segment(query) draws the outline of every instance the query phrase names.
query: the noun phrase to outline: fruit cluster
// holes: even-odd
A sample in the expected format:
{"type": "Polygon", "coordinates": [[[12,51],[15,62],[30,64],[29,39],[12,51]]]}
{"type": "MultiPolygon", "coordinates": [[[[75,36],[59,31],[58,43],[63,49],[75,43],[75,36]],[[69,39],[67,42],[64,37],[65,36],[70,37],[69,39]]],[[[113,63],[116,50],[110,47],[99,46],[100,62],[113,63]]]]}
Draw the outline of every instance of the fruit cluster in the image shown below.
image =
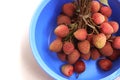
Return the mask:
{"type": "Polygon", "coordinates": [[[50,45],[49,48],[50,50],[57,53],[58,58],[62,61],[66,61],[67,63],[68,64],[64,64],[61,68],[62,73],[67,76],[71,76],[72,75],[74,71],[78,73],[81,73],[85,71],[85,65],[84,60],[90,60],[88,59],[98,60],[98,65],[102,70],[106,71],[111,69],[112,67],[112,61],[117,60],[120,55],[120,36],[113,36],[113,34],[117,32],[119,28],[119,24],[115,21],[110,21],[109,18],[111,16],[112,12],[111,8],[101,3],[96,0],[76,0],[76,1],[69,3],[64,4],[62,7],[62,13],[58,16],[57,21],[57,25],[59,25],[55,28],[54,32],[57,37],[50,45]]]}

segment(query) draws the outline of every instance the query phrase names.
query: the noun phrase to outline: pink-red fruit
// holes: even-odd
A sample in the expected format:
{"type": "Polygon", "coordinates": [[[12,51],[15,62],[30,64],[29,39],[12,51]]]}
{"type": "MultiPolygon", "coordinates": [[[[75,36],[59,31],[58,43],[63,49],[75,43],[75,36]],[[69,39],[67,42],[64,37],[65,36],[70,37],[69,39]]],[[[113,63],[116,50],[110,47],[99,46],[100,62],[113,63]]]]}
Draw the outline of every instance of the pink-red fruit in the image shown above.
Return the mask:
{"type": "Polygon", "coordinates": [[[60,39],[56,39],[50,44],[49,49],[54,52],[60,52],[62,49],[63,44],[61,40],[60,39]]]}
{"type": "Polygon", "coordinates": [[[84,62],[81,60],[79,61],[78,61],[75,63],[74,68],[75,72],[80,73],[84,72],[86,67],[84,62]]]}
{"type": "Polygon", "coordinates": [[[109,59],[112,61],[114,61],[118,59],[119,57],[120,51],[115,49],[114,48],[113,53],[111,56],[108,56],[108,60],[109,59]]]}
{"type": "Polygon", "coordinates": [[[94,60],[98,60],[96,59],[100,58],[101,55],[100,54],[98,50],[94,48],[92,49],[91,50],[91,58],[94,60]]]}
{"type": "Polygon", "coordinates": [[[78,43],[78,48],[81,53],[85,54],[89,53],[90,49],[90,44],[88,40],[85,40],[78,43]]]}
{"type": "Polygon", "coordinates": [[[113,49],[110,42],[106,42],[105,46],[104,47],[100,49],[101,54],[104,56],[111,56],[113,53],[113,49]]]}
{"type": "Polygon", "coordinates": [[[68,63],[70,64],[74,64],[79,58],[80,57],[80,53],[78,52],[79,51],[75,49],[72,53],[68,55],[67,60],[68,58],[68,63]]]}
{"type": "Polygon", "coordinates": [[[66,57],[67,57],[65,53],[61,52],[60,52],[58,53],[57,54],[58,58],[62,61],[66,61],[66,57]]]}
{"type": "Polygon", "coordinates": [[[102,33],[98,34],[93,36],[93,43],[95,47],[99,49],[104,47],[106,43],[106,36],[102,33]]]}
{"type": "Polygon", "coordinates": [[[119,28],[119,24],[118,23],[114,21],[110,21],[109,23],[112,27],[114,31],[115,34],[117,32],[119,28]]]}
{"type": "Polygon", "coordinates": [[[102,6],[100,10],[101,13],[106,16],[109,17],[111,16],[112,12],[111,8],[107,6],[102,6]]]}
{"type": "Polygon", "coordinates": [[[59,15],[57,20],[57,24],[60,25],[60,24],[64,24],[68,25],[71,24],[71,19],[67,16],[63,15],[59,15]]]}
{"type": "Polygon", "coordinates": [[[105,20],[104,14],[103,16],[101,13],[94,13],[92,16],[92,18],[95,24],[96,23],[98,25],[104,22],[105,20]]]}
{"type": "Polygon", "coordinates": [[[69,54],[73,52],[74,50],[74,46],[72,42],[64,42],[63,47],[63,49],[64,53],[68,55],[69,54]]]}
{"type": "Polygon", "coordinates": [[[81,54],[81,58],[85,60],[89,60],[90,58],[91,52],[90,52],[86,54],[81,54]]]}
{"type": "Polygon", "coordinates": [[[68,16],[72,17],[74,13],[75,9],[75,7],[73,3],[67,3],[63,5],[62,9],[64,14],[66,14],[68,16]]]}
{"type": "Polygon", "coordinates": [[[64,75],[70,77],[68,76],[72,76],[73,72],[73,66],[69,64],[64,64],[63,66],[62,64],[61,70],[64,75]]]}
{"type": "Polygon", "coordinates": [[[112,34],[114,32],[113,27],[107,22],[105,22],[101,24],[100,27],[101,32],[105,34],[112,34]]]}
{"type": "Polygon", "coordinates": [[[59,27],[58,25],[54,31],[55,34],[59,37],[64,37],[68,35],[69,33],[69,31],[68,26],[64,25],[59,25],[59,27]]]}
{"type": "Polygon", "coordinates": [[[120,49],[120,36],[118,36],[114,38],[112,45],[115,49],[120,49]]]}
{"type": "Polygon", "coordinates": [[[74,31],[74,35],[76,39],[81,40],[85,40],[87,36],[87,32],[86,29],[78,29],[75,33],[74,31]]]}
{"type": "Polygon", "coordinates": [[[92,13],[98,12],[100,9],[100,3],[97,1],[92,1],[91,4],[91,9],[92,13]]]}
{"type": "Polygon", "coordinates": [[[107,71],[111,69],[112,67],[112,62],[108,59],[101,59],[98,61],[98,65],[102,70],[107,71]]]}

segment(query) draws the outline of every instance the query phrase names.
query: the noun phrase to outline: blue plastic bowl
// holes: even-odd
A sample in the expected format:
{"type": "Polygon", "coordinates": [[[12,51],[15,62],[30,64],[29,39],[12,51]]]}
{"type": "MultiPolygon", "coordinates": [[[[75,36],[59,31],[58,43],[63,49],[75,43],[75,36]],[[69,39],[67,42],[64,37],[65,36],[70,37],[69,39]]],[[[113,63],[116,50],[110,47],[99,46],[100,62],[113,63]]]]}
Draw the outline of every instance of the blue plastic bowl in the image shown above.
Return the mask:
{"type": "MultiPolygon", "coordinates": [[[[77,80],[76,78],[76,74],[74,74],[70,77],[67,77],[62,74],[60,70],[61,65],[65,64],[62,62],[57,58],[56,54],[50,51],[49,48],[50,43],[55,39],[55,35],[54,35],[53,31],[55,28],[57,24],[56,23],[56,19],[59,14],[61,11],[61,7],[64,3],[71,2],[71,0],[43,0],[41,4],[38,8],[36,12],[33,17],[32,22],[30,29],[30,42],[33,53],[34,56],[40,66],[50,75],[56,80],[77,80]]],[[[85,61],[86,67],[86,71],[79,75],[79,76],[78,80],[113,80],[120,75],[120,57],[118,60],[113,62],[113,68],[109,71],[105,72],[99,69],[98,68],[96,65],[96,61],[93,60],[85,61]]],[[[120,4],[119,0],[109,0],[109,3],[113,11],[113,13],[110,19],[114,20],[120,23],[120,4]]],[[[120,29],[119,32],[115,35],[120,35],[120,29]]]]}

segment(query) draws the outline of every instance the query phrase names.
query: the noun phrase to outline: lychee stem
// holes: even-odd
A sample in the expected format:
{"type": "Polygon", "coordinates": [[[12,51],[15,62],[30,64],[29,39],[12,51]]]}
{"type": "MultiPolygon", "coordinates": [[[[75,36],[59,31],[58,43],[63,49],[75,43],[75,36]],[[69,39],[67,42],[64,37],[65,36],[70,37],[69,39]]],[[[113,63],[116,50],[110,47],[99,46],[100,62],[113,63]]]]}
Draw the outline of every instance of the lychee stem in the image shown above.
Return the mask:
{"type": "Polygon", "coordinates": [[[92,25],[88,23],[84,16],[83,17],[84,22],[85,20],[86,25],[87,25],[93,29],[96,33],[96,34],[100,34],[99,33],[95,26],[92,25]]]}

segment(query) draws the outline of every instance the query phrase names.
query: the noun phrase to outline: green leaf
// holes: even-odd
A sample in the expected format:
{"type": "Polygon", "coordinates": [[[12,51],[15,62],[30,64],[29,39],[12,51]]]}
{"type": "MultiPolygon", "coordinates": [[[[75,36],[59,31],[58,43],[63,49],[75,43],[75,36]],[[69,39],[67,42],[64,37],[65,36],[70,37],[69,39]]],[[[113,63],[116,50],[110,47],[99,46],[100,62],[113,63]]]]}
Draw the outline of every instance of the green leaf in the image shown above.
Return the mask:
{"type": "Polygon", "coordinates": [[[98,0],[103,4],[109,6],[108,1],[109,0],[98,0]]]}

